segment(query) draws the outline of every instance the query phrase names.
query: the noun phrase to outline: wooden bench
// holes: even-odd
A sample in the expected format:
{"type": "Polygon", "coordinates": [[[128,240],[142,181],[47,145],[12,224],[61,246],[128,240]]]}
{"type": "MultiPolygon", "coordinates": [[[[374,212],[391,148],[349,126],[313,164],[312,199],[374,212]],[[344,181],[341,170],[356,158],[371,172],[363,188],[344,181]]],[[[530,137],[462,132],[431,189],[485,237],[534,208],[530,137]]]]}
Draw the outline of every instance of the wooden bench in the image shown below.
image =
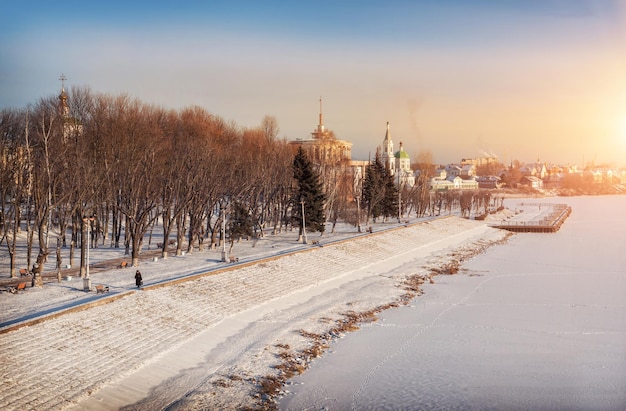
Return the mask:
{"type": "Polygon", "coordinates": [[[29,269],[23,268],[19,270],[21,276],[28,276],[29,274],[28,270],[29,269]]]}
{"type": "Polygon", "coordinates": [[[122,261],[119,266],[119,268],[126,268],[128,266],[128,262],[126,261],[122,261]]]}
{"type": "Polygon", "coordinates": [[[108,286],[100,285],[95,285],[96,294],[105,293],[105,292],[109,292],[109,288],[108,286]]]}
{"type": "MultiPolygon", "coordinates": [[[[175,246],[177,243],[178,242],[174,239],[170,239],[169,241],[168,239],[168,246],[175,246]]],[[[159,248],[163,249],[163,243],[157,243],[157,248],[159,248]]]]}
{"type": "Polygon", "coordinates": [[[239,262],[239,258],[238,257],[230,256],[230,263],[232,263],[239,262]]]}

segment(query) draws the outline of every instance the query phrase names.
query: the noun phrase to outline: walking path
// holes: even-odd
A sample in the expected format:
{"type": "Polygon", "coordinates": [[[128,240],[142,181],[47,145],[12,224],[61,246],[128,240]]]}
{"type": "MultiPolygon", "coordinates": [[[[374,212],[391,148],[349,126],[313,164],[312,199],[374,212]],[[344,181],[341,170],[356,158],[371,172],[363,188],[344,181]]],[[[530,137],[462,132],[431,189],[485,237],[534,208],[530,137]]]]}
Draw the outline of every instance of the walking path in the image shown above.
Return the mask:
{"type": "MultiPolygon", "coordinates": [[[[307,300],[326,285],[335,290],[343,277],[346,283],[371,276],[387,285],[378,298],[393,298],[404,291],[396,286],[405,273],[396,278],[388,271],[417,258],[415,270],[438,254],[445,254],[448,249],[503,236],[482,223],[455,218],[444,218],[438,220],[321,247],[304,246],[310,251],[257,261],[241,261],[214,275],[199,275],[207,271],[190,268],[185,272],[178,272],[178,280],[187,275],[186,281],[164,287],[165,276],[156,275],[166,267],[157,263],[142,270],[146,284],[146,292],[132,292],[132,270],[117,270],[102,279],[113,287],[113,296],[122,297],[110,304],[93,304],[87,309],[59,316],[5,333],[0,337],[0,360],[3,365],[0,386],[0,408],[9,410],[46,409],[115,409],[148,398],[139,409],[160,409],[179,400],[216,387],[210,370],[231,369],[244,366],[248,373],[264,375],[276,359],[272,352],[249,348],[271,345],[276,336],[260,329],[255,338],[241,332],[264,318],[268,324],[283,315],[287,321],[271,328],[285,337],[295,332],[303,321],[311,322],[310,314],[299,312],[296,318],[275,312],[277,300],[287,308],[307,300]],[[150,390],[204,361],[209,352],[220,361],[204,363],[198,374],[191,372],[166,390],[150,390]],[[222,349],[229,336],[238,336],[226,359],[222,351],[215,352],[214,347],[222,349]],[[297,295],[296,302],[288,299],[297,295]]],[[[250,392],[225,387],[208,407],[217,405],[250,404],[250,392]]],[[[54,296],[50,305],[36,308],[35,314],[61,307],[69,300],[54,296]]],[[[71,299],[70,306],[80,306],[85,300],[71,299]]],[[[314,305],[315,318],[326,308],[314,305]]],[[[287,249],[274,249],[274,254],[285,254],[287,249]]],[[[347,302],[360,306],[353,301],[340,301],[343,311],[347,302]]],[[[65,294],[85,292],[65,289],[65,294]]],[[[372,302],[363,300],[361,309],[372,302]]],[[[248,379],[249,390],[255,379],[248,379]]],[[[98,297],[99,302],[109,297],[98,297]]],[[[196,258],[207,260],[206,255],[196,258]]]]}

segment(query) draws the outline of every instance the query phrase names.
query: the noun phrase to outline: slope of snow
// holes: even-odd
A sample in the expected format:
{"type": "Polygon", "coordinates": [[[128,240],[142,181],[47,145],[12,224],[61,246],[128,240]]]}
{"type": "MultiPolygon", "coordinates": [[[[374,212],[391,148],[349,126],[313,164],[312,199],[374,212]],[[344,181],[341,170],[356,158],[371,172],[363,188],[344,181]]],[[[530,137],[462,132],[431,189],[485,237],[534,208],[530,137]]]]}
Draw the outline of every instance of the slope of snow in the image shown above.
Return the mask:
{"type": "MultiPolygon", "coordinates": [[[[306,251],[249,265],[231,266],[231,270],[164,287],[149,288],[167,276],[164,272],[176,266],[159,260],[141,267],[147,286],[144,292],[132,291],[132,270],[118,270],[98,274],[93,283],[109,284],[115,292],[126,292],[125,296],[109,304],[100,305],[3,334],[0,340],[2,375],[0,406],[4,409],[114,409],[133,404],[134,409],[153,409],[168,406],[181,409],[238,408],[255,405],[259,399],[252,396],[261,378],[277,372],[272,367],[280,362],[278,344],[296,352],[312,343],[299,330],[316,333],[328,329],[348,311],[363,311],[394,300],[405,292],[399,285],[407,275],[429,272],[425,266],[454,258],[454,249],[482,249],[488,242],[500,240],[507,234],[482,223],[450,217],[320,247],[308,247],[306,251]]],[[[48,300],[53,305],[64,301],[62,295],[86,295],[72,281],[7,297],[31,299],[32,312],[41,311],[48,300]],[[55,286],[64,291],[52,291],[55,286]]],[[[217,263],[207,252],[185,256],[187,273],[207,271],[190,262],[191,258],[217,263]]],[[[245,252],[242,246],[237,253],[245,260],[245,252]]],[[[269,246],[268,255],[277,250],[269,246]]]]}

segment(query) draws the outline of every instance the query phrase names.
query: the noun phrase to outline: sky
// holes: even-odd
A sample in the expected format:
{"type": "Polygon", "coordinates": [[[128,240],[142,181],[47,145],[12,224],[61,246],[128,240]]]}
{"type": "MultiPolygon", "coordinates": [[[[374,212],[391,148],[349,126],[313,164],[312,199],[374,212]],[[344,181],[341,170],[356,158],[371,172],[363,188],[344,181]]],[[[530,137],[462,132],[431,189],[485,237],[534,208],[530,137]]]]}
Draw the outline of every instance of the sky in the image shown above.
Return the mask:
{"type": "Polygon", "coordinates": [[[353,159],[368,159],[383,142],[388,121],[396,150],[400,142],[412,157],[429,152],[437,163],[445,164],[489,154],[507,163],[513,160],[554,162],[564,164],[609,163],[626,167],[626,2],[615,0],[553,0],[327,1],[301,2],[279,1],[98,1],[36,1],[3,3],[0,31],[0,107],[23,107],[60,92],[60,74],[66,75],[66,88],[87,86],[96,93],[127,94],[149,104],[175,109],[197,105],[244,128],[258,127],[267,114],[276,118],[280,129],[279,136],[287,139],[308,138],[318,123],[319,99],[323,100],[324,125],[339,138],[353,143],[353,159]]]}

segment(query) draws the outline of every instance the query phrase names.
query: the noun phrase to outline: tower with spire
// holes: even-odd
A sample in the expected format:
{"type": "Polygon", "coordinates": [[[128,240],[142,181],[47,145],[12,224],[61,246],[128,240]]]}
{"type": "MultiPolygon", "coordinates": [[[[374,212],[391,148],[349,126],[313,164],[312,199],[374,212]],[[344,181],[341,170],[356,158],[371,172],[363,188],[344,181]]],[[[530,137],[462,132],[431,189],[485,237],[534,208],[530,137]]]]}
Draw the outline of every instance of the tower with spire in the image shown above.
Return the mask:
{"type": "Polygon", "coordinates": [[[394,177],[398,185],[405,185],[411,188],[415,183],[415,178],[413,170],[411,170],[410,157],[404,149],[401,141],[399,151],[394,153],[393,148],[393,143],[390,132],[390,123],[387,122],[386,132],[381,149],[381,158],[383,163],[394,177]]]}
{"type": "Polygon", "coordinates": [[[395,158],[393,150],[393,142],[391,138],[390,131],[390,124],[388,121],[386,127],[386,132],[384,140],[383,139],[381,158],[382,156],[383,163],[390,171],[392,175],[395,173],[395,158]]]}
{"type": "Polygon", "coordinates": [[[60,78],[58,79],[62,82],[62,87],[61,92],[58,98],[59,98],[59,114],[65,119],[69,118],[69,107],[67,101],[68,97],[66,91],[65,93],[64,84],[66,78],[64,74],[61,74],[60,78]]]}
{"type": "Polygon", "coordinates": [[[316,128],[311,134],[313,139],[324,139],[330,137],[330,132],[326,130],[325,129],[323,122],[322,102],[322,98],[320,96],[319,103],[319,120],[318,124],[316,128]]]}
{"type": "Polygon", "coordinates": [[[342,140],[337,139],[332,131],[328,130],[324,125],[323,121],[322,102],[321,96],[319,102],[319,118],[318,125],[310,135],[310,138],[304,139],[299,138],[290,142],[293,147],[301,147],[306,151],[309,158],[313,163],[319,165],[324,164],[324,166],[341,164],[351,160],[351,151],[352,143],[342,140]]]}
{"type": "Polygon", "coordinates": [[[59,99],[59,114],[62,118],[63,126],[63,140],[65,144],[73,140],[74,144],[78,142],[78,138],[83,134],[83,126],[78,119],[70,116],[70,111],[68,103],[68,96],[65,90],[65,86],[64,84],[67,79],[65,75],[62,73],[59,79],[62,84],[61,92],[58,97],[59,99]]]}

